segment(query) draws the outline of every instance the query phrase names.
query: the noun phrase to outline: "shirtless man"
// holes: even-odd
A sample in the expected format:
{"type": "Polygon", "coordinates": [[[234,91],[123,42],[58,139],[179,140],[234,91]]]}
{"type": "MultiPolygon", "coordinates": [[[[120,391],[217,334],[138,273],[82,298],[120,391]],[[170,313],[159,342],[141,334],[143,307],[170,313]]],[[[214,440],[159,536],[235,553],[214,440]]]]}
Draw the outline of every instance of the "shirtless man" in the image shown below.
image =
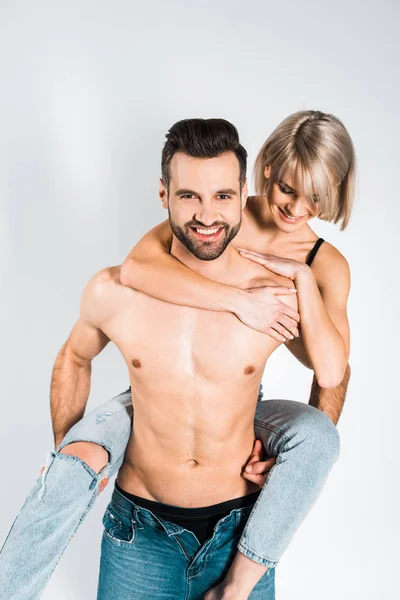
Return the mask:
{"type": "MultiPolygon", "coordinates": [[[[105,512],[99,599],[163,597],[212,600],[274,598],[274,567],[317,498],[340,450],[337,429],[324,411],[318,392],[318,409],[298,401],[276,400],[255,403],[262,370],[268,356],[280,342],[237,322],[231,313],[197,309],[166,304],[121,285],[119,266],[99,272],[89,283],[82,296],[80,319],[58,354],[52,373],[51,408],[56,451],[48,453],[46,465],[20,512],[1,551],[0,599],[37,600],[69,541],[93,505],[106,480],[122,466],[111,502],[105,512]],[[92,358],[102,350],[110,339],[116,343],[128,364],[131,388],[83,417],[89,393],[92,358]],[[251,461],[258,474],[241,473],[256,438],[251,461]],[[270,459],[260,463],[260,441],[270,459]],[[35,538],[35,553],[27,553],[31,540],[35,538]],[[228,340],[236,330],[237,345],[228,340]],[[136,422],[131,433],[133,406],[136,422]],[[218,335],[218,353],[212,340],[218,335]]],[[[246,201],[246,154],[232,125],[222,120],[178,122],[170,131],[163,151],[161,197],[174,231],[173,256],[189,267],[188,273],[243,288],[278,283],[277,287],[258,287],[248,296],[262,298],[285,294],[279,310],[281,323],[296,336],[296,297],[287,289],[292,283],[242,259],[229,244],[239,229],[242,209],[246,201]]]]}
{"type": "MultiPolygon", "coordinates": [[[[230,313],[208,311],[168,304],[121,285],[119,266],[101,270],[90,280],[82,294],[81,315],[65,346],[65,364],[81,364],[81,369],[60,370],[60,381],[53,384],[66,403],[89,392],[91,360],[112,340],[119,348],[129,369],[134,416],[132,433],[112,497],[103,519],[105,530],[103,535],[98,600],[162,598],[201,598],[224,577],[236,551],[236,544],[259,492],[259,486],[245,479],[241,473],[251,454],[255,438],[254,422],[259,384],[268,357],[280,344],[271,337],[248,327],[230,313]],[[191,517],[198,517],[200,542],[189,525],[181,527],[182,519],[193,524],[191,517]]],[[[197,122],[196,141],[187,121],[176,123],[171,130],[188,140],[187,148],[170,152],[159,191],[163,206],[167,209],[174,236],[171,253],[191,269],[211,279],[244,289],[274,285],[292,287],[291,281],[266,271],[264,267],[244,259],[230,243],[239,230],[247,195],[245,176],[246,152],[238,143],[236,129],[221,120],[219,137],[207,135],[207,129],[197,122]],[[209,146],[210,158],[196,158],[199,146],[209,146]]],[[[235,598],[274,599],[274,569],[269,569],[252,590],[235,590],[235,598]]],[[[297,305],[295,294],[280,297],[295,310],[297,305]]],[[[232,597],[228,585],[222,597],[232,597]]]]}

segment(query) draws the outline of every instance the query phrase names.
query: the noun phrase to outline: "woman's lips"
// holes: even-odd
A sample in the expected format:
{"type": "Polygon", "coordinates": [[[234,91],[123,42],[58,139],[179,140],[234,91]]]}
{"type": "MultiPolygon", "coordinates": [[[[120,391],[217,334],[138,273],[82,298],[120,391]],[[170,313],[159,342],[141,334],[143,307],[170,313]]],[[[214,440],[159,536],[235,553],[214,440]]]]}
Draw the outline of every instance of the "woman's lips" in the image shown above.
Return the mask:
{"type": "Polygon", "coordinates": [[[279,212],[281,217],[283,221],[287,223],[294,224],[298,223],[300,220],[304,219],[306,215],[301,216],[297,218],[291,218],[287,217],[283,210],[279,207],[278,208],[279,212]]]}

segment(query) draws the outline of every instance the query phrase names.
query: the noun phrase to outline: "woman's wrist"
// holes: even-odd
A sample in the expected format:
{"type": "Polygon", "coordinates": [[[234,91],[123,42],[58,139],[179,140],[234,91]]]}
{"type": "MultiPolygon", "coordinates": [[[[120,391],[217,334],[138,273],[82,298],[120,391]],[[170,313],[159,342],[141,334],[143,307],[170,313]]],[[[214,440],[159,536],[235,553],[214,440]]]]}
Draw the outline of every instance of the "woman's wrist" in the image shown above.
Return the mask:
{"type": "Polygon", "coordinates": [[[314,276],[312,271],[310,267],[306,264],[299,263],[294,274],[293,281],[296,283],[300,282],[300,284],[303,280],[314,279],[314,276]]]}
{"type": "Polygon", "coordinates": [[[221,310],[230,312],[238,316],[245,308],[248,304],[248,294],[245,290],[241,289],[231,286],[226,286],[226,290],[224,290],[224,293],[221,298],[221,310]]]}

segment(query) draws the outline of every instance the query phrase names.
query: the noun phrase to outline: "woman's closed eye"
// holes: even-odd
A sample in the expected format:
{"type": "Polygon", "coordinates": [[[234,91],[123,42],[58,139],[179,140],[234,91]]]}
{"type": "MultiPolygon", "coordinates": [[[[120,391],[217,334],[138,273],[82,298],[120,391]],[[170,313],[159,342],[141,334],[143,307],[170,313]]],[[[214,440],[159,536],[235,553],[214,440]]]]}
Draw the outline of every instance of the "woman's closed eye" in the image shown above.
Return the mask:
{"type": "Polygon", "coordinates": [[[287,195],[291,195],[289,194],[295,195],[295,191],[283,184],[278,182],[278,186],[280,191],[283,193],[287,195]]]}

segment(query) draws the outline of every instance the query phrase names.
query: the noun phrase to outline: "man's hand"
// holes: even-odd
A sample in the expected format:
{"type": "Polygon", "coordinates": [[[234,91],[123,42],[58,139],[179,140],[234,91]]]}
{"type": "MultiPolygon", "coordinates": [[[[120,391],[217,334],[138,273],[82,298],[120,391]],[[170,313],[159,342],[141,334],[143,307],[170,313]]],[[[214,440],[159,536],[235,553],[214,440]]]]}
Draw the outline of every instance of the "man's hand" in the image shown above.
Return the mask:
{"type": "Polygon", "coordinates": [[[251,456],[243,471],[242,476],[248,480],[257,484],[262,488],[269,474],[269,472],[276,463],[276,458],[272,457],[265,461],[265,453],[261,440],[255,439],[251,456]]]}
{"type": "Polygon", "coordinates": [[[235,313],[238,318],[245,324],[250,327],[261,332],[269,335],[281,343],[299,336],[298,323],[300,320],[300,316],[298,312],[289,306],[279,300],[276,296],[289,295],[297,292],[294,288],[289,288],[285,286],[265,286],[246,290],[245,300],[245,304],[238,309],[235,313]]]}

